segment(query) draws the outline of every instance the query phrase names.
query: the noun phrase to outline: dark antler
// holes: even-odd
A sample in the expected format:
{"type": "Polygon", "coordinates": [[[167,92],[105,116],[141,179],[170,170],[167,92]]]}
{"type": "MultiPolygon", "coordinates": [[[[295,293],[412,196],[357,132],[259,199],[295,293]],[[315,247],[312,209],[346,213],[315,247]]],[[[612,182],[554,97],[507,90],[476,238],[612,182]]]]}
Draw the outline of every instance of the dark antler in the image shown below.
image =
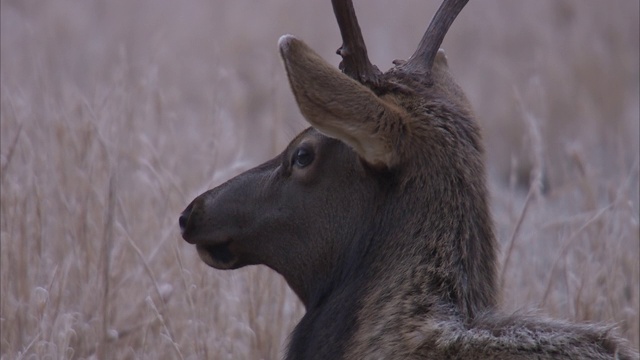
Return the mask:
{"type": "Polygon", "coordinates": [[[370,62],[362,34],[358,24],[353,5],[352,0],[332,0],[333,9],[338,23],[343,41],[342,46],[335,52],[343,58],[339,66],[340,70],[350,77],[370,87],[374,87],[379,84],[380,70],[370,62]]]}
{"type": "Polygon", "coordinates": [[[418,48],[408,61],[403,66],[408,72],[412,72],[416,70],[430,71],[434,62],[435,57],[449,28],[464,6],[467,4],[468,0],[445,0],[436,13],[419,44],[418,48]]]}

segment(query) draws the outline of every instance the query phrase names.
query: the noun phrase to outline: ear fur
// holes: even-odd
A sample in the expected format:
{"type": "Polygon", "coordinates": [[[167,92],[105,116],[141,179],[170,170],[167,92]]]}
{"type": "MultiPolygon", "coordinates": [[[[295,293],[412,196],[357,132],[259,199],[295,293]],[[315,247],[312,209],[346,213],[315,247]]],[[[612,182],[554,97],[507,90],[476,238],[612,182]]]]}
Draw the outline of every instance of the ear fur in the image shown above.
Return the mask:
{"type": "Polygon", "coordinates": [[[280,37],[279,47],[292,90],[300,110],[307,121],[318,130],[327,135],[338,139],[348,144],[368,163],[374,166],[390,168],[398,161],[397,149],[401,133],[404,129],[403,111],[394,105],[381,99],[368,88],[342,73],[325,61],[303,42],[290,35],[280,37]]]}

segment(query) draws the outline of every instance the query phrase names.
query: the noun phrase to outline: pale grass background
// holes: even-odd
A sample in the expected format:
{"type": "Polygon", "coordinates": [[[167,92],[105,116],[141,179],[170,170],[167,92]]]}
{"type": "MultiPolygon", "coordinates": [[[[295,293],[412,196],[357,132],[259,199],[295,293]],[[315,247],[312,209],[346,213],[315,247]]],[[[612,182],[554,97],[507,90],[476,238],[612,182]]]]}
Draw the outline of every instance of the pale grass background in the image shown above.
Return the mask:
{"type": "MultiPolygon", "coordinates": [[[[263,266],[223,273],[206,267],[178,234],[177,216],[195,195],[277,154],[305,124],[295,106],[275,47],[280,34],[297,34],[334,65],[340,60],[333,52],[341,44],[329,1],[257,0],[220,1],[116,0],[1,0],[1,212],[0,343],[2,359],[74,358],[155,359],[275,359],[281,356],[287,336],[304,310],[281,278],[263,266]]],[[[555,317],[617,324],[621,332],[637,348],[639,341],[639,250],[638,201],[639,127],[638,0],[562,0],[530,1],[488,0],[471,2],[456,21],[444,43],[452,69],[473,104],[484,130],[494,215],[506,265],[503,304],[508,311],[537,308],[555,317]],[[524,200],[532,184],[530,201],[524,200]]],[[[386,71],[393,59],[409,57],[438,4],[427,0],[355,1],[373,62],[386,71]]]]}

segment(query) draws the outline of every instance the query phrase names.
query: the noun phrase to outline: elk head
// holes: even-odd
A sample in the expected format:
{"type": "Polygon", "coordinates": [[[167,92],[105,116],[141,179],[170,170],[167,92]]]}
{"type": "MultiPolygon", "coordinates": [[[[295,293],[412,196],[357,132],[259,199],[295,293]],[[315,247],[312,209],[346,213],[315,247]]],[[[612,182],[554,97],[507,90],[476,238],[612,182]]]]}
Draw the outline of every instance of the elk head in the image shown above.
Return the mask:
{"type": "Polygon", "coordinates": [[[281,273],[309,310],[348,288],[363,294],[371,291],[370,281],[389,284],[421,272],[428,281],[416,285],[434,299],[455,303],[460,312],[471,317],[478,310],[493,306],[495,293],[495,242],[487,205],[480,135],[466,98],[450,76],[444,54],[438,50],[445,33],[467,0],[445,1],[435,16],[416,51],[408,61],[393,62],[397,65],[384,74],[369,62],[351,1],[333,0],[333,7],[343,36],[341,72],[327,63],[303,42],[287,34],[279,39],[279,47],[292,90],[302,115],[312,126],[294,138],[283,152],[271,160],[197,197],[180,216],[179,222],[183,239],[196,246],[200,259],[216,269],[235,269],[246,265],[264,264],[281,273]]]}

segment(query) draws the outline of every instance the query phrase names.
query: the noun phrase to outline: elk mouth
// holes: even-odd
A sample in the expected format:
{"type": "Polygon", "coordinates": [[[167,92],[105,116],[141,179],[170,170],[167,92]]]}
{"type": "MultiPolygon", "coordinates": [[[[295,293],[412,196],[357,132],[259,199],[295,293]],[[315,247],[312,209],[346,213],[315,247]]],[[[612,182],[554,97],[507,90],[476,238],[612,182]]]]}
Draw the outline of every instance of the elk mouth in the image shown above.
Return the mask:
{"type": "Polygon", "coordinates": [[[230,249],[231,239],[223,243],[214,245],[198,244],[196,246],[197,252],[201,260],[208,265],[214,268],[224,270],[237,268],[238,258],[230,249]]]}

